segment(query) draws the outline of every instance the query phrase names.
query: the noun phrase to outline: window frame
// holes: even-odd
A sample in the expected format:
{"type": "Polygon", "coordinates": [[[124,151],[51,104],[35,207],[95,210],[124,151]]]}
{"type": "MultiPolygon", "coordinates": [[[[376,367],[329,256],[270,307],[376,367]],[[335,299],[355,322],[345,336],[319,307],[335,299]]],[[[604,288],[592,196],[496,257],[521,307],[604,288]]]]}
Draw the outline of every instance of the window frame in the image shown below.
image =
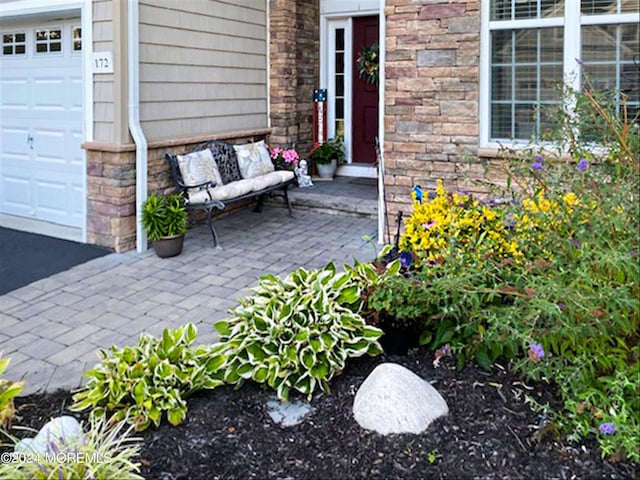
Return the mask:
{"type": "MultiPolygon", "coordinates": [[[[528,19],[504,20],[491,20],[491,1],[481,1],[480,61],[479,102],[479,147],[484,148],[498,148],[505,143],[490,138],[491,122],[491,32],[501,30],[541,29],[555,27],[563,28],[563,77],[566,85],[576,90],[580,90],[581,86],[580,64],[576,61],[581,58],[582,38],[582,27],[596,25],[607,25],[636,24],[638,20],[638,13],[633,12],[627,13],[583,15],[581,11],[581,2],[572,0],[565,1],[563,16],[528,19]]],[[[529,145],[530,141],[526,139],[513,139],[508,141],[510,146],[517,148],[529,145]]]]}
{"type": "Polygon", "coordinates": [[[24,29],[25,30],[9,30],[0,32],[0,40],[2,40],[2,51],[0,57],[2,57],[3,61],[15,58],[22,58],[27,57],[28,53],[28,30],[24,29]],[[13,42],[4,44],[4,35],[13,35],[13,42]],[[4,54],[4,46],[12,46],[12,54],[4,54]],[[20,42],[16,41],[15,36],[20,34],[24,35],[25,38],[24,42],[20,42]],[[15,51],[17,46],[24,46],[24,53],[16,53],[15,51]]]}

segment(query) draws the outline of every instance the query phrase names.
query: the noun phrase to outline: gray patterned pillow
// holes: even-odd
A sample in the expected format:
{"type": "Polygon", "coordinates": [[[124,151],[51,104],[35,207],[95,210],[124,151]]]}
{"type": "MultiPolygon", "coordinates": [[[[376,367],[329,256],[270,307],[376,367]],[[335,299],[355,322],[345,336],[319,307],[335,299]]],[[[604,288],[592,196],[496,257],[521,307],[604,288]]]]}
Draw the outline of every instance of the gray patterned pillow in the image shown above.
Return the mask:
{"type": "Polygon", "coordinates": [[[243,178],[240,172],[236,155],[236,153],[232,145],[222,142],[214,142],[209,142],[208,146],[218,167],[223,183],[226,184],[243,178]]]}

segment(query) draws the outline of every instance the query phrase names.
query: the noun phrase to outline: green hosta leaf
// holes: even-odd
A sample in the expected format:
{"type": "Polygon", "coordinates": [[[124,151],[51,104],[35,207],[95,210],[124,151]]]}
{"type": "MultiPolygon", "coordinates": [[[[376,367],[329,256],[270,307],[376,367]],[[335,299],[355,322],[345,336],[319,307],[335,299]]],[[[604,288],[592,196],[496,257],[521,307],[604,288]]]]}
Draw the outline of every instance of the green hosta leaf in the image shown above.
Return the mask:
{"type": "Polygon", "coordinates": [[[313,366],[316,360],[316,359],[315,355],[313,351],[307,348],[301,352],[301,361],[304,366],[307,370],[310,370],[313,366]]]}
{"type": "Polygon", "coordinates": [[[239,376],[245,379],[248,379],[252,377],[253,373],[253,367],[250,363],[246,363],[239,366],[236,371],[239,376]]]}
{"type": "Polygon", "coordinates": [[[185,340],[187,344],[191,344],[197,337],[197,330],[196,326],[190,323],[186,326],[185,336],[185,340]]]}
{"type": "Polygon", "coordinates": [[[386,274],[391,276],[399,274],[401,266],[400,260],[398,259],[397,259],[387,264],[386,269],[386,274]]]}
{"type": "Polygon", "coordinates": [[[363,338],[371,340],[378,339],[382,336],[383,332],[382,330],[376,327],[368,325],[365,325],[365,326],[362,333],[363,338]]]}
{"type": "Polygon", "coordinates": [[[359,300],[360,292],[358,286],[352,286],[342,290],[340,294],[336,300],[339,304],[344,304],[349,305],[354,303],[359,300]]]}
{"type": "Polygon", "coordinates": [[[217,331],[222,337],[227,337],[230,333],[229,321],[219,321],[214,324],[214,327],[217,331]]]}
{"type": "Polygon", "coordinates": [[[268,368],[265,366],[259,366],[254,369],[253,376],[252,375],[253,380],[259,383],[263,383],[266,381],[268,373],[268,368]]]}
{"type": "Polygon", "coordinates": [[[311,372],[314,377],[322,379],[327,377],[329,373],[329,367],[328,362],[322,362],[318,361],[311,369],[311,372]]]}
{"type": "Polygon", "coordinates": [[[186,415],[186,408],[178,407],[168,412],[167,417],[169,423],[175,426],[181,424],[184,419],[186,415]]]}

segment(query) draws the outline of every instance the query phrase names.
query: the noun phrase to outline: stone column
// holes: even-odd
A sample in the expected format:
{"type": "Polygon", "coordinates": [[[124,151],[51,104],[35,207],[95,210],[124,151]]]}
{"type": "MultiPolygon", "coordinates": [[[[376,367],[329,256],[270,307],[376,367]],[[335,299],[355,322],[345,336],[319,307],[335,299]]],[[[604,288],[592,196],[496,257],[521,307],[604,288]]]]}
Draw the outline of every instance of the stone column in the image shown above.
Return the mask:
{"type": "Polygon", "coordinates": [[[389,221],[393,225],[395,213],[401,208],[407,215],[411,210],[411,187],[417,184],[428,190],[433,190],[438,179],[442,179],[449,190],[472,190],[476,187],[463,179],[467,172],[480,179],[483,175],[482,165],[477,164],[479,133],[478,103],[479,89],[480,21],[480,0],[438,0],[427,2],[417,2],[410,0],[388,0],[385,9],[386,22],[385,137],[386,186],[390,213],[389,221]]]}
{"type": "Polygon", "coordinates": [[[301,155],[308,154],[313,140],[312,126],[313,112],[312,97],[313,89],[319,85],[319,0],[271,0],[269,6],[270,12],[270,100],[272,133],[270,139],[271,144],[279,146],[290,146],[294,143],[301,155]]]}

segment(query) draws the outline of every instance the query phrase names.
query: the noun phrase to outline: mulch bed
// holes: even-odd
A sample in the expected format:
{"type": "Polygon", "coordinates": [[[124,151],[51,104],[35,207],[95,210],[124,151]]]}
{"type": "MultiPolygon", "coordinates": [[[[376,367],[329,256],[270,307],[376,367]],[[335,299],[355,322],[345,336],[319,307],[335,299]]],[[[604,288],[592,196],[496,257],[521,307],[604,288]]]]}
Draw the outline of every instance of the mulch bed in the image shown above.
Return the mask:
{"type": "MultiPolygon", "coordinates": [[[[449,358],[443,359],[439,368],[433,368],[433,355],[418,349],[403,357],[383,357],[352,360],[343,374],[331,381],[331,395],[317,395],[312,401],[313,410],[299,426],[283,427],[273,422],[266,411],[266,402],[273,397],[272,392],[250,382],[237,390],[229,386],[199,393],[189,398],[187,420],[177,428],[163,423],[160,428],[144,431],[144,446],[141,454],[142,476],[151,479],[202,479],[253,478],[266,479],[423,478],[542,479],[604,478],[615,479],[639,478],[638,465],[625,462],[612,463],[601,458],[594,438],[573,445],[563,442],[548,428],[541,428],[546,422],[523,402],[527,394],[552,405],[557,402],[550,385],[528,383],[498,367],[489,374],[471,365],[458,372],[449,358]],[[391,361],[404,365],[433,384],[446,400],[450,411],[448,416],[435,422],[423,434],[383,436],[360,428],[353,418],[351,410],[355,392],[374,366],[385,361],[391,361]]],[[[38,429],[51,417],[64,413],[71,402],[69,391],[19,398],[16,403],[22,418],[14,420],[14,425],[27,425],[38,429]]]]}

